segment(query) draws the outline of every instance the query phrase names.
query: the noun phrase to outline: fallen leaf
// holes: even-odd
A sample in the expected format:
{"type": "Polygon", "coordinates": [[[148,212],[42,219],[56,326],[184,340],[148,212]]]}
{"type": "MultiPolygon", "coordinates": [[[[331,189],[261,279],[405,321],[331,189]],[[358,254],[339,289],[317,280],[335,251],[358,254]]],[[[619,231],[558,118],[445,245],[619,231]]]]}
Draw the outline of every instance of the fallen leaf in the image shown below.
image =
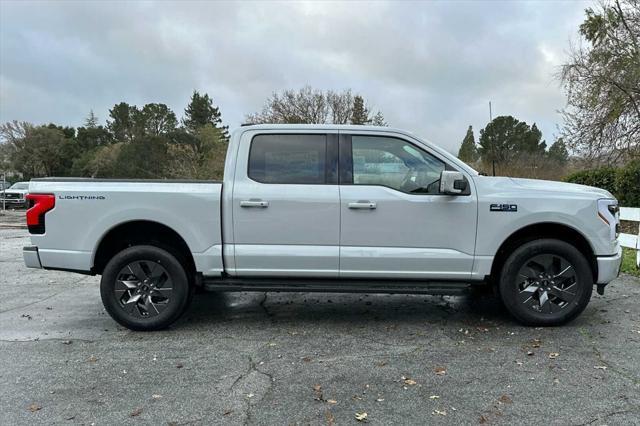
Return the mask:
{"type": "Polygon", "coordinates": [[[379,367],[383,367],[387,365],[388,363],[387,361],[383,361],[376,364],[379,367]]]}
{"type": "Polygon", "coordinates": [[[312,358],[308,356],[306,356],[302,358],[302,361],[308,363],[312,361],[312,358]]]}
{"type": "Polygon", "coordinates": [[[549,358],[552,359],[556,359],[559,355],[559,353],[557,353],[551,352],[553,353],[549,353],[549,358]]]}
{"type": "Polygon", "coordinates": [[[30,410],[28,411],[35,412],[40,410],[43,408],[39,405],[34,403],[30,405],[29,405],[28,409],[30,410]]]}
{"type": "Polygon", "coordinates": [[[325,416],[327,420],[327,425],[330,426],[334,425],[335,423],[335,418],[330,410],[327,410],[325,414],[325,416]]]}
{"type": "Polygon", "coordinates": [[[355,415],[356,420],[362,422],[366,422],[368,416],[366,412],[356,412],[355,415]]]}
{"type": "Polygon", "coordinates": [[[72,415],[72,416],[65,417],[65,420],[71,420],[75,419],[76,415],[72,415]]]}
{"type": "Polygon", "coordinates": [[[140,415],[143,411],[143,409],[141,408],[137,408],[130,413],[130,417],[136,417],[140,415]]]}
{"type": "Polygon", "coordinates": [[[531,343],[532,348],[540,348],[542,343],[543,342],[539,339],[533,339],[531,343]]]}
{"type": "Polygon", "coordinates": [[[502,403],[509,404],[513,402],[511,398],[508,395],[504,394],[498,400],[502,403]]]}
{"type": "Polygon", "coordinates": [[[333,399],[329,399],[325,401],[328,403],[331,404],[337,404],[337,401],[333,399]]]}
{"type": "Polygon", "coordinates": [[[436,367],[434,370],[435,374],[437,375],[441,375],[441,376],[446,374],[446,368],[442,367],[436,367]]]}
{"type": "Polygon", "coordinates": [[[433,409],[432,415],[437,415],[446,416],[447,414],[446,410],[439,410],[435,409],[434,411],[433,409]]]}
{"type": "Polygon", "coordinates": [[[407,385],[408,385],[412,386],[417,384],[417,382],[411,379],[407,378],[403,380],[405,381],[403,382],[407,385]]]}
{"type": "Polygon", "coordinates": [[[88,360],[88,362],[92,362],[93,363],[97,362],[98,358],[93,355],[91,355],[88,360]]]}
{"type": "Polygon", "coordinates": [[[321,401],[323,401],[322,387],[318,384],[317,384],[313,386],[314,394],[315,392],[314,400],[321,401]]]}
{"type": "Polygon", "coordinates": [[[233,414],[233,410],[231,409],[226,410],[224,413],[223,411],[223,416],[227,416],[231,414],[232,412],[233,414]]]}
{"type": "Polygon", "coordinates": [[[488,423],[488,422],[487,418],[483,415],[481,415],[479,421],[480,424],[484,424],[488,423]]]}

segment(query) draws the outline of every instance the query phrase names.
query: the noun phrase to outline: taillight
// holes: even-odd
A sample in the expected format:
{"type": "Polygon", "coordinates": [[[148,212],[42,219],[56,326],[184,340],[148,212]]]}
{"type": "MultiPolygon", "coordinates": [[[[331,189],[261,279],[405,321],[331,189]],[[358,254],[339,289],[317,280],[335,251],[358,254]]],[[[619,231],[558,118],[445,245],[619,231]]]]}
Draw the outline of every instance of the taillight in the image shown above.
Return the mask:
{"type": "Polygon", "coordinates": [[[26,196],[29,208],[26,213],[27,225],[28,229],[31,234],[45,234],[45,213],[54,208],[55,204],[55,196],[52,194],[27,194],[26,196]]]}

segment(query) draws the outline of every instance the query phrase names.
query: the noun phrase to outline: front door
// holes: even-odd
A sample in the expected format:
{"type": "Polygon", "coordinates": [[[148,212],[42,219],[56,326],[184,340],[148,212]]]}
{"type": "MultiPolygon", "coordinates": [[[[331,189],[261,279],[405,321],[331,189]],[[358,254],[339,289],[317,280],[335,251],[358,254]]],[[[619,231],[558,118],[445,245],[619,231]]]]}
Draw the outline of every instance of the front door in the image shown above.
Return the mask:
{"type": "Polygon", "coordinates": [[[303,134],[289,133],[268,133],[254,134],[248,131],[247,137],[240,142],[233,191],[233,243],[235,262],[234,274],[238,276],[296,276],[337,277],[339,273],[339,189],[337,183],[337,134],[313,132],[303,134]]]}
{"type": "Polygon", "coordinates": [[[443,159],[415,142],[393,136],[359,135],[341,135],[340,145],[341,185],[340,276],[347,277],[442,279],[469,279],[471,275],[476,234],[477,206],[475,192],[471,189],[467,195],[455,196],[440,194],[439,179],[441,171],[450,168],[443,159]]]}

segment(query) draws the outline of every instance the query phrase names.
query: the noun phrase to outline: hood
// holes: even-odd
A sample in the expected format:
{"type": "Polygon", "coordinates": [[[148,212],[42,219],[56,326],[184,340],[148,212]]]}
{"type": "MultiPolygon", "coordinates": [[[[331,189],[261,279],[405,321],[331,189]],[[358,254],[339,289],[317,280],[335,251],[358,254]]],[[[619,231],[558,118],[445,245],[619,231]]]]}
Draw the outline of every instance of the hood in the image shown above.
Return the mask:
{"type": "Polygon", "coordinates": [[[615,198],[608,190],[590,186],[571,183],[554,181],[517,178],[509,178],[513,183],[523,188],[548,192],[554,192],[587,194],[591,194],[598,198],[615,198]]]}
{"type": "Polygon", "coordinates": [[[0,194],[2,194],[2,192],[9,194],[16,194],[25,195],[28,193],[28,189],[23,190],[17,189],[7,189],[3,191],[0,191],[0,194]]]}
{"type": "Polygon", "coordinates": [[[535,193],[542,198],[546,193],[550,196],[560,195],[573,196],[581,196],[596,199],[607,198],[616,199],[611,193],[603,189],[589,186],[570,183],[544,180],[503,177],[482,176],[475,179],[481,191],[487,193],[497,191],[505,193],[512,191],[520,191],[524,190],[529,193],[535,193]]]}

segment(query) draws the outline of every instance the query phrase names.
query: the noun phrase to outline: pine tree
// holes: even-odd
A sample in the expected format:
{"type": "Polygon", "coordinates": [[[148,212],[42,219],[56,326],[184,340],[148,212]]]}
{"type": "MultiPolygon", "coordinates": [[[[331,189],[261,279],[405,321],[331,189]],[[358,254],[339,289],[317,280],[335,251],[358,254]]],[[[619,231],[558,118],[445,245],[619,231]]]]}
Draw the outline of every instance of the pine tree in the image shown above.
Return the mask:
{"type": "Polygon", "coordinates": [[[97,128],[98,126],[98,117],[95,115],[93,110],[91,109],[89,114],[85,120],[85,127],[89,129],[97,128]]]}
{"type": "Polygon", "coordinates": [[[379,126],[384,127],[388,126],[388,125],[385,120],[383,115],[382,112],[378,111],[370,123],[374,126],[379,126]]]}
{"type": "Polygon", "coordinates": [[[135,105],[130,105],[124,102],[115,105],[109,112],[110,120],[107,120],[107,128],[113,136],[114,140],[118,142],[131,142],[136,134],[136,124],[137,118],[140,112],[135,105]]]}
{"type": "Polygon", "coordinates": [[[547,154],[548,158],[552,161],[558,164],[563,165],[567,163],[569,155],[568,151],[564,142],[562,138],[558,138],[550,147],[547,154]]]}
{"type": "Polygon", "coordinates": [[[357,94],[354,98],[353,110],[351,118],[351,124],[356,125],[363,125],[371,123],[371,119],[369,117],[369,112],[364,103],[363,97],[357,94]]]}
{"type": "Polygon", "coordinates": [[[471,125],[470,125],[464,138],[459,150],[458,154],[458,158],[463,161],[470,164],[477,161],[479,156],[475,141],[473,130],[471,125]]]}
{"type": "Polygon", "coordinates": [[[200,95],[200,92],[194,90],[190,102],[185,110],[185,115],[182,121],[183,125],[190,134],[195,135],[201,127],[210,124],[214,127],[222,131],[225,139],[228,139],[228,126],[223,126],[219,108],[213,105],[213,101],[208,94],[200,95]]]}

